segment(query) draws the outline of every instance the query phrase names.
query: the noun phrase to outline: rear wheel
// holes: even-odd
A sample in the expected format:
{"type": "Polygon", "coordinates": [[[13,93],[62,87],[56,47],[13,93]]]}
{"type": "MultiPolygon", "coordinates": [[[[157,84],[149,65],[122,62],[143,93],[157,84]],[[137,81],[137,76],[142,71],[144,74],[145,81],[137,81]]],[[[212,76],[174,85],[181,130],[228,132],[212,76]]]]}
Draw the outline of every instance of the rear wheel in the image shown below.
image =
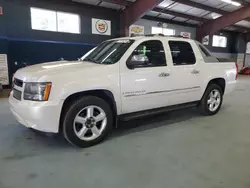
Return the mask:
{"type": "Polygon", "coordinates": [[[220,86],[216,84],[210,84],[206,90],[203,97],[202,98],[200,102],[200,107],[199,105],[201,112],[205,115],[213,115],[217,113],[220,109],[222,104],[223,98],[223,94],[222,90],[220,86]]]}
{"type": "Polygon", "coordinates": [[[79,147],[88,147],[99,143],[105,139],[112,128],[113,122],[112,112],[108,104],[103,100],[97,97],[93,97],[84,97],[79,100],[75,101],[70,107],[65,116],[63,124],[63,133],[65,138],[72,144],[79,147]]]}

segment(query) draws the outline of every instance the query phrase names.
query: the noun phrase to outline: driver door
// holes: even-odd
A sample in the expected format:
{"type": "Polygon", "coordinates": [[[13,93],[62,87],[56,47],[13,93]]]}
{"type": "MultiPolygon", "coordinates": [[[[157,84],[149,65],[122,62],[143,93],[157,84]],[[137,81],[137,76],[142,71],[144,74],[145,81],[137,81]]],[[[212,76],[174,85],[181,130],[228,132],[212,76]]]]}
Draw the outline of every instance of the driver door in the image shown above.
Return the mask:
{"type": "Polygon", "coordinates": [[[121,72],[121,89],[122,113],[128,113],[146,110],[166,106],[168,103],[167,90],[169,90],[171,86],[171,79],[169,71],[169,67],[167,66],[166,55],[165,50],[163,44],[160,40],[149,40],[139,44],[133,51],[129,58],[128,57],[127,63],[122,65],[121,72]]]}

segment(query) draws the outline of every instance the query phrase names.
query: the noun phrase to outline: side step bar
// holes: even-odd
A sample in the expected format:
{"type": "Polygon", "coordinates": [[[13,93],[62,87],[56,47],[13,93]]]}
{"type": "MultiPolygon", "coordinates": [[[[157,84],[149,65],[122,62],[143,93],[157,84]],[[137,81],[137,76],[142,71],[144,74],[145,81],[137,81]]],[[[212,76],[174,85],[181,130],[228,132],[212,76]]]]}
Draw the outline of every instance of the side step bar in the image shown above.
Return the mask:
{"type": "Polygon", "coordinates": [[[193,102],[181,104],[165,107],[149,110],[137,112],[126,114],[119,116],[119,119],[123,121],[129,121],[135,119],[141,118],[146,116],[150,116],[166,112],[173,111],[181,109],[189,108],[197,106],[197,105],[199,101],[194,101],[196,102],[193,102]]]}

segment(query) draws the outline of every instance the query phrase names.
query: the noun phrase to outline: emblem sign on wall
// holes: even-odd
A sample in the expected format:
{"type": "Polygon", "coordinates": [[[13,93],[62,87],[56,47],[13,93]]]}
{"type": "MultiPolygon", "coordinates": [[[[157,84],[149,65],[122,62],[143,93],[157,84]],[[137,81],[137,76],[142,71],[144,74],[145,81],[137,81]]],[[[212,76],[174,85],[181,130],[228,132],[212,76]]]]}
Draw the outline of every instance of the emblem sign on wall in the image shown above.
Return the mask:
{"type": "Polygon", "coordinates": [[[144,35],[144,26],[135,25],[131,25],[129,29],[129,33],[130,37],[132,34],[139,35],[144,35]]]}
{"type": "Polygon", "coordinates": [[[191,38],[191,33],[185,32],[181,32],[180,35],[185,38],[191,38]]]}
{"type": "Polygon", "coordinates": [[[111,35],[111,21],[107,20],[98,19],[92,18],[92,34],[107,35],[111,35]]]}

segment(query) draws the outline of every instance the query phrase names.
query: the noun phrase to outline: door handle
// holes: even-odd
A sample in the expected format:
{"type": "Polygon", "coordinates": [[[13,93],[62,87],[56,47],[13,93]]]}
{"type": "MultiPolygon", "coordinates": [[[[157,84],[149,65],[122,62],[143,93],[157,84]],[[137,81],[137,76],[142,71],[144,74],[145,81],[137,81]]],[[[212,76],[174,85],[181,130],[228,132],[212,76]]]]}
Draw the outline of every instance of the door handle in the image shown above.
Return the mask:
{"type": "Polygon", "coordinates": [[[199,74],[200,71],[196,70],[194,70],[190,73],[195,74],[199,74]]]}
{"type": "Polygon", "coordinates": [[[165,73],[163,72],[161,73],[157,76],[162,77],[167,77],[171,75],[169,73],[165,73]]]}

